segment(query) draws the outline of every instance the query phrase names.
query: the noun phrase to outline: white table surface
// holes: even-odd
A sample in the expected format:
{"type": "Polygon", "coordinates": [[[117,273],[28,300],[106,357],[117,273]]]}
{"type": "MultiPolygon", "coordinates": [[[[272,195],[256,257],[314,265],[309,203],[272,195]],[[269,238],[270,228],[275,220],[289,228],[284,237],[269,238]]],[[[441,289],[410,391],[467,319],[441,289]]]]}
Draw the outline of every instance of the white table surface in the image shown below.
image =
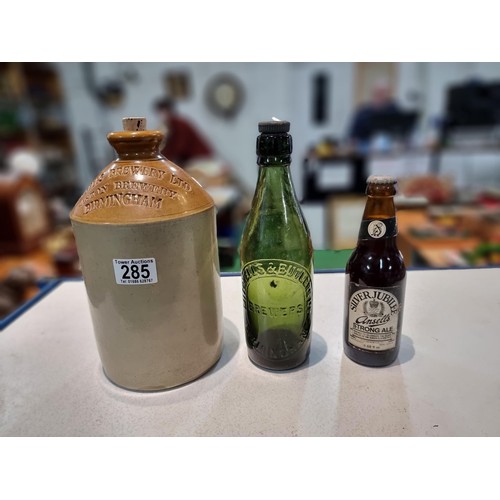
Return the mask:
{"type": "Polygon", "coordinates": [[[408,278],[402,345],[398,360],[390,367],[370,368],[357,365],[344,356],[342,349],[343,274],[318,274],[314,276],[313,332],[310,360],[300,368],[289,372],[264,371],[251,364],[245,352],[240,277],[222,277],[225,334],[223,357],[212,370],[196,381],[172,390],[156,393],[135,393],[116,387],[103,375],[94,340],[83,282],[64,282],[0,333],[0,436],[420,436],[499,436],[500,429],[500,269],[474,270],[409,271],[408,278]]]}

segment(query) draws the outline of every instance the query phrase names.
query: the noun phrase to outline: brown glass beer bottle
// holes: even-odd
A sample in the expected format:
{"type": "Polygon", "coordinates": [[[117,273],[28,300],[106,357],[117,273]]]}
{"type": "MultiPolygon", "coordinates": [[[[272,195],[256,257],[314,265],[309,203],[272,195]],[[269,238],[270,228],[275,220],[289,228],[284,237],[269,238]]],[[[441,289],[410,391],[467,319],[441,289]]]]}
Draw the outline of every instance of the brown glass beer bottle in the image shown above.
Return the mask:
{"type": "Polygon", "coordinates": [[[388,176],[370,176],[367,181],[367,200],[360,228],[357,246],[346,266],[344,334],[344,352],[351,360],[366,366],[385,366],[391,364],[397,357],[400,345],[406,280],[406,271],[402,255],[396,245],[397,229],[396,214],[394,200],[396,179],[388,176]]]}

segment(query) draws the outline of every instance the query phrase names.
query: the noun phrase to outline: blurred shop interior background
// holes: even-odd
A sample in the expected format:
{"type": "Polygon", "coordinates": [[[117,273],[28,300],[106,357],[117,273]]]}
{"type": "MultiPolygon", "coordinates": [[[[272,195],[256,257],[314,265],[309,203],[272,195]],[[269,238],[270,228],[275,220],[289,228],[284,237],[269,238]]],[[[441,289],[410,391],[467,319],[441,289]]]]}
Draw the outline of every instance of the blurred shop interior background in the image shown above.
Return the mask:
{"type": "Polygon", "coordinates": [[[342,269],[355,244],[364,202],[365,179],[372,173],[395,175],[398,179],[399,244],[408,266],[430,268],[498,265],[500,261],[500,63],[417,63],[413,62],[305,63],[25,63],[0,63],[0,317],[5,316],[52,278],[80,276],[79,264],[68,215],[83,190],[115,156],[105,137],[108,132],[121,129],[123,116],[146,116],[149,129],[159,128],[167,134],[162,150],[167,157],[192,174],[212,195],[217,205],[219,253],[222,271],[239,271],[238,245],[257,179],[255,144],[258,122],[276,117],[290,121],[294,147],[292,169],[294,185],[313,238],[316,269],[342,269]]]}

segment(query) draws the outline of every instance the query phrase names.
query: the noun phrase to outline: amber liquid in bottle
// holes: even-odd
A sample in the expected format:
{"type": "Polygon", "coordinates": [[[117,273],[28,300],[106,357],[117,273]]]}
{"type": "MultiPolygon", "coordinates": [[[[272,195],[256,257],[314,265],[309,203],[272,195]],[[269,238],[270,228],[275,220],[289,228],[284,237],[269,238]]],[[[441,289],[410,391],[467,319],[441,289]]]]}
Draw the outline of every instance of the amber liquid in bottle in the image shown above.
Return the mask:
{"type": "Polygon", "coordinates": [[[396,213],[393,198],[395,194],[395,179],[387,176],[371,176],[367,182],[367,200],[362,220],[357,246],[346,266],[344,337],[344,352],[352,360],[362,365],[378,367],[392,364],[397,357],[400,345],[406,280],[406,271],[402,255],[396,245],[397,232],[396,213]]]}

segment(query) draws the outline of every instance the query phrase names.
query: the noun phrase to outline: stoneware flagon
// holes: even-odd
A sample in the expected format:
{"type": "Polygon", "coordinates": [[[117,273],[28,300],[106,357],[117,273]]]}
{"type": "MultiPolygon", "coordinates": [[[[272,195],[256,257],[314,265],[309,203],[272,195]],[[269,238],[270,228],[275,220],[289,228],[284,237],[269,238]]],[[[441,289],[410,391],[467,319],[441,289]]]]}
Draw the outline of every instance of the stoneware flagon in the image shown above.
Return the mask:
{"type": "Polygon", "coordinates": [[[112,382],[124,388],[143,391],[159,390],[174,387],[196,379],[212,367],[220,357],[222,349],[222,326],[221,293],[214,202],[202,186],[184,171],[160,154],[159,146],[164,134],[156,130],[145,130],[145,118],[125,118],[123,131],[111,133],[106,137],[117,153],[117,159],[104,168],[81,197],[70,214],[88,298],[98,350],[105,373],[112,382]]]}

